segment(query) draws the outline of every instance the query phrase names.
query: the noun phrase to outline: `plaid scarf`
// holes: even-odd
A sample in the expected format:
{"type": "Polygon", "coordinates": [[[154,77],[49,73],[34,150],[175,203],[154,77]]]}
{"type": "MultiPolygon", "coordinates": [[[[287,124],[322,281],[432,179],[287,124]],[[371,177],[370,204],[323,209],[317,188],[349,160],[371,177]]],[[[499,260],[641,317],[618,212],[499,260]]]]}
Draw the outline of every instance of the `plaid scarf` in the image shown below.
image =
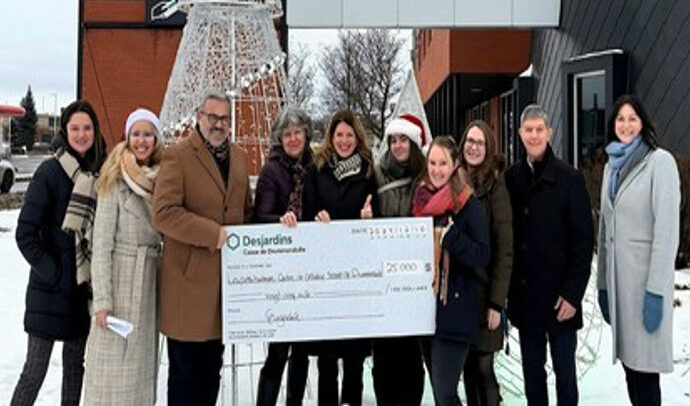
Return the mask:
{"type": "Polygon", "coordinates": [[[416,189],[413,201],[413,215],[417,217],[430,216],[434,217],[434,248],[435,270],[433,285],[434,293],[439,296],[444,307],[447,303],[450,258],[448,252],[442,248],[443,238],[452,225],[449,221],[450,217],[461,210],[469,199],[472,193],[471,189],[468,184],[461,190],[457,197],[457,206],[453,199],[450,184],[446,184],[439,190],[423,184],[416,189]]]}
{"type": "Polygon", "coordinates": [[[146,166],[139,166],[134,155],[128,148],[123,151],[120,167],[122,175],[125,182],[134,193],[143,198],[150,215],[152,212],[152,196],[159,167],[158,165],[150,167],[146,166]]]}
{"type": "Polygon", "coordinates": [[[340,181],[345,178],[360,173],[362,165],[362,160],[360,154],[356,152],[348,158],[342,159],[334,152],[329,163],[329,164],[333,169],[333,173],[337,180],[340,181]]]}
{"type": "Polygon", "coordinates": [[[92,233],[96,207],[96,193],[94,184],[98,176],[90,172],[81,170],[77,159],[64,149],[60,149],[56,152],[55,156],[68,176],[74,184],[69,204],[62,225],[62,230],[66,232],[72,232],[75,238],[77,277],[77,284],[90,281],[90,266],[92,250],[92,233]]]}

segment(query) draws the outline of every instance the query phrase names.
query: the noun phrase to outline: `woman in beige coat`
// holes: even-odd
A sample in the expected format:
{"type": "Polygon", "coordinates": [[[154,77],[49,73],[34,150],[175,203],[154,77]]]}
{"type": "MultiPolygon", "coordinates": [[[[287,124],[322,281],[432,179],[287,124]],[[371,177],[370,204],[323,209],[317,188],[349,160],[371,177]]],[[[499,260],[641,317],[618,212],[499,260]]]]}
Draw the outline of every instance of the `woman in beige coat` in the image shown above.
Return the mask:
{"type": "Polygon", "coordinates": [[[103,167],[101,177],[96,185],[98,198],[93,237],[92,283],[94,319],[87,342],[84,390],[84,400],[86,405],[151,405],[155,402],[157,359],[156,290],[157,270],[161,238],[151,225],[151,198],[162,150],[158,128],[158,119],[151,111],[138,109],[129,115],[126,125],[126,139],[114,148],[103,167]],[[133,323],[133,332],[125,339],[107,328],[109,315],[133,323]]]}

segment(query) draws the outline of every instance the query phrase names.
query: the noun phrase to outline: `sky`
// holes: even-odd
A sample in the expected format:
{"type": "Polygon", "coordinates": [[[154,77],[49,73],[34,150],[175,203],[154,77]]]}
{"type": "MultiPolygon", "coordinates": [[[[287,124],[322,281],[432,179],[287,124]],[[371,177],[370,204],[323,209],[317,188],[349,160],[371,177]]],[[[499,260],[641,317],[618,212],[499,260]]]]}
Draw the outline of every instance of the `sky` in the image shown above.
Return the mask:
{"type": "Polygon", "coordinates": [[[37,111],[53,113],[57,101],[58,110],[76,98],[78,0],[0,0],[0,104],[18,105],[31,84],[37,111]]]}
{"type": "MultiPolygon", "coordinates": [[[[18,105],[31,84],[37,111],[41,113],[53,113],[76,99],[78,0],[0,0],[0,104],[18,105]]],[[[323,46],[335,43],[338,30],[310,29],[290,30],[289,39],[290,48],[301,42],[310,49],[313,58],[317,58],[323,46]]],[[[407,40],[402,58],[409,56],[411,30],[402,30],[400,35],[407,40]]]]}

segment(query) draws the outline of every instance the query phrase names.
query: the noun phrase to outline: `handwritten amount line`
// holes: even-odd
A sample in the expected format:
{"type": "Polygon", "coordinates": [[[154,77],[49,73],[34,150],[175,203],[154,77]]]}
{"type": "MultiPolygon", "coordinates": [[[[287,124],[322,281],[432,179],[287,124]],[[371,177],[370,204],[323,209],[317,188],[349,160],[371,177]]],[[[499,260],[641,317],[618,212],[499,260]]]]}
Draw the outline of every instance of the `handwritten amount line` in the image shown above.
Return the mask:
{"type": "Polygon", "coordinates": [[[310,297],[301,297],[297,295],[292,295],[288,297],[281,296],[276,299],[272,294],[245,294],[229,295],[229,299],[226,300],[227,303],[243,303],[266,302],[290,301],[316,299],[340,299],[356,297],[371,297],[384,296],[385,293],[381,291],[375,291],[332,291],[316,292],[310,293],[310,297]]]}

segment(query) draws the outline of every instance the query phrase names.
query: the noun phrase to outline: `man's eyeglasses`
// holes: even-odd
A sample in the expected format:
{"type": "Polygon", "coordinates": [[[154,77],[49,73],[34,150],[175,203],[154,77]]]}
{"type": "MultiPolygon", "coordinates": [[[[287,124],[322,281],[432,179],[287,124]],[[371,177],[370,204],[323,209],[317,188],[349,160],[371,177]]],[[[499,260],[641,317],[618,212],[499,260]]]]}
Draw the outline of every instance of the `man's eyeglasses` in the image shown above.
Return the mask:
{"type": "Polygon", "coordinates": [[[210,125],[215,126],[219,121],[222,125],[226,126],[228,126],[231,124],[231,120],[230,116],[219,116],[214,114],[210,114],[200,110],[199,113],[207,117],[207,119],[210,125]]]}

